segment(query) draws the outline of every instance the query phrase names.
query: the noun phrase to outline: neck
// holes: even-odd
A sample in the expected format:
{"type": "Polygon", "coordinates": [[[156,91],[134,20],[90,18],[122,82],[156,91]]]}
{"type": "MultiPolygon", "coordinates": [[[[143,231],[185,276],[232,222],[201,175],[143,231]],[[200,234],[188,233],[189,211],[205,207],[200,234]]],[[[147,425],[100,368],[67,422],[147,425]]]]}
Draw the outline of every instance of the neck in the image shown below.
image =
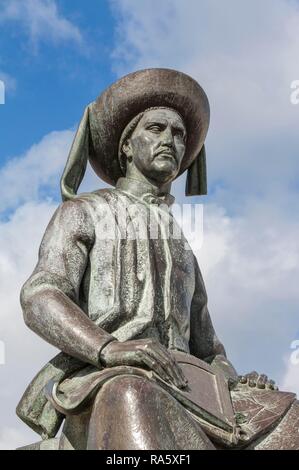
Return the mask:
{"type": "Polygon", "coordinates": [[[151,188],[156,192],[158,191],[159,194],[170,193],[171,187],[171,182],[169,183],[160,182],[147,177],[138,170],[135,165],[131,165],[127,167],[126,178],[134,180],[149,186],[151,188]]]}

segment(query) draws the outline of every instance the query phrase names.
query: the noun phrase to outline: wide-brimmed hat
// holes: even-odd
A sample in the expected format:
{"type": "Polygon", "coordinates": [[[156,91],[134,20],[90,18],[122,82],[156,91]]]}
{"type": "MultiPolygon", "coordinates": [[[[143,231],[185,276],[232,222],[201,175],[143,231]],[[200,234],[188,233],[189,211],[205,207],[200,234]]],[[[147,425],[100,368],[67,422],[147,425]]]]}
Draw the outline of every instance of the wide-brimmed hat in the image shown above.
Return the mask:
{"type": "Polygon", "coordinates": [[[210,112],[207,96],[199,84],[187,74],[169,69],[153,68],[135,72],[125,76],[113,84],[102,93],[95,102],[91,103],[86,109],[80,124],[71,149],[61,182],[61,186],[63,199],[68,199],[75,195],[84,175],[88,160],[98,176],[108,184],[115,185],[118,179],[124,175],[119,160],[119,144],[122,133],[131,120],[140,113],[152,107],[167,107],[176,110],[182,116],[187,132],[186,151],[182,161],[179,174],[188,169],[186,195],[206,194],[206,168],[204,144],[208,129],[210,112]]]}

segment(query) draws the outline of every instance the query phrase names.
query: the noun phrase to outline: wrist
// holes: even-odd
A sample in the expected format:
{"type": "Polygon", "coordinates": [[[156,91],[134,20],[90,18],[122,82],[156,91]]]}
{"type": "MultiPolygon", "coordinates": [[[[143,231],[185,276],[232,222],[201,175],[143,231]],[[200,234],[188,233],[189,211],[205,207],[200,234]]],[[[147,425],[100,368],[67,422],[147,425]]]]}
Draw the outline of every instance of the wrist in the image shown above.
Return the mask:
{"type": "Polygon", "coordinates": [[[100,367],[106,367],[105,352],[106,354],[107,349],[106,349],[110,344],[114,342],[118,342],[118,340],[112,336],[109,337],[111,338],[107,338],[107,340],[102,346],[99,352],[98,353],[98,363],[100,367]]]}

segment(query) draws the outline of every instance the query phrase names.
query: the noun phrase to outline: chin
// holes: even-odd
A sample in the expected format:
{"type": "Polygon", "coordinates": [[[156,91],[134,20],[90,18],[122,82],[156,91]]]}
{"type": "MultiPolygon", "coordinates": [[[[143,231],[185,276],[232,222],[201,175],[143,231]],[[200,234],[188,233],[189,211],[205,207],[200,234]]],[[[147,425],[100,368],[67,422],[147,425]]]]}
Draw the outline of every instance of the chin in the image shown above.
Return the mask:
{"type": "Polygon", "coordinates": [[[172,162],[168,160],[163,162],[159,162],[159,164],[154,165],[154,168],[152,168],[152,173],[158,181],[165,182],[165,183],[174,180],[178,173],[178,170],[176,165],[172,162]]]}
{"type": "Polygon", "coordinates": [[[164,184],[171,183],[176,177],[178,173],[177,171],[171,171],[164,169],[160,169],[159,171],[155,171],[155,173],[152,173],[151,177],[156,181],[162,184],[164,184]]]}

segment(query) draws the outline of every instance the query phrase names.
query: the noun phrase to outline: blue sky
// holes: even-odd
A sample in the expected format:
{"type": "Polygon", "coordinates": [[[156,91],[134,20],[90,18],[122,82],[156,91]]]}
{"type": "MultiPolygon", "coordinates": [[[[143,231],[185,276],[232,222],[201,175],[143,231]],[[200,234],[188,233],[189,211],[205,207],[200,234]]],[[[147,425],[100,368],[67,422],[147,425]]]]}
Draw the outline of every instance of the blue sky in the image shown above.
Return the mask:
{"type": "MultiPolygon", "coordinates": [[[[173,190],[178,202],[204,203],[204,243],[200,250],[196,239],[193,245],[205,278],[213,321],[232,361],[240,372],[257,369],[267,373],[283,388],[299,391],[298,367],[290,362],[291,342],[299,336],[299,294],[298,290],[299,264],[299,189],[298,140],[299,106],[291,103],[291,83],[299,78],[299,2],[288,0],[240,1],[188,0],[188,6],[181,0],[60,0],[0,0],[0,78],[6,84],[6,104],[0,106],[0,177],[1,187],[0,210],[0,340],[5,343],[6,361],[0,368],[0,402],[5,409],[1,409],[0,448],[15,447],[37,439],[14,415],[14,407],[31,378],[56,351],[24,327],[18,300],[20,287],[34,267],[40,240],[51,215],[59,202],[59,180],[76,128],[85,106],[120,75],[142,68],[156,66],[176,68],[192,75],[207,92],[211,107],[211,124],[207,140],[209,193],[207,197],[185,199],[184,194],[184,176],[178,179],[173,190]]],[[[81,190],[91,190],[103,185],[89,170],[81,190]]]]}
{"type": "Polygon", "coordinates": [[[82,1],[76,0],[70,2],[65,0],[57,3],[59,14],[73,22],[80,32],[82,43],[71,38],[65,41],[59,41],[56,45],[54,40],[40,33],[35,39],[28,35],[26,26],[15,20],[2,21],[0,33],[1,54],[0,67],[16,81],[15,90],[8,90],[6,107],[0,108],[1,130],[1,164],[5,163],[9,157],[19,155],[50,131],[68,128],[75,125],[85,105],[96,97],[101,89],[105,88],[116,76],[111,69],[111,56],[114,33],[111,9],[106,1],[90,0],[82,7],[82,1]]]}

